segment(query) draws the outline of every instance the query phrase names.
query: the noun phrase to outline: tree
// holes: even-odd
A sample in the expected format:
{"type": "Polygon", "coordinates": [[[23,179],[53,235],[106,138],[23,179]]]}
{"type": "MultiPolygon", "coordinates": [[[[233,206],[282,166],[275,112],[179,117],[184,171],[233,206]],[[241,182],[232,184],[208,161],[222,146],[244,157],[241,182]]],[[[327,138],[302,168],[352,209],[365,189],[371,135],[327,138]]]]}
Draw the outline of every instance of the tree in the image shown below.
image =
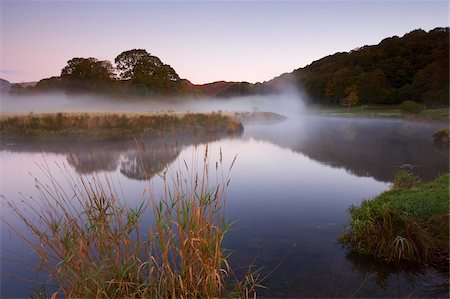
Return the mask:
{"type": "Polygon", "coordinates": [[[62,87],[72,92],[87,91],[107,91],[111,92],[115,79],[113,65],[108,61],[100,61],[93,57],[89,58],[74,58],[68,61],[66,66],[61,70],[62,87]]]}
{"type": "Polygon", "coordinates": [[[135,49],[123,52],[115,58],[116,68],[119,74],[119,77],[124,80],[130,80],[136,83],[142,83],[147,84],[156,83],[164,81],[178,81],[180,79],[174,69],[168,65],[163,64],[161,60],[157,57],[152,55],[143,49],[135,49]]]}
{"type": "Polygon", "coordinates": [[[66,66],[62,69],[61,73],[61,77],[66,79],[79,80],[106,81],[110,81],[114,79],[114,70],[111,62],[107,61],[100,61],[95,58],[74,58],[68,61],[66,66]]]}
{"type": "Polygon", "coordinates": [[[116,68],[119,74],[119,77],[124,80],[140,81],[146,77],[152,76],[156,69],[162,66],[162,62],[156,57],[149,54],[146,50],[142,49],[132,49],[134,50],[125,51],[118,55],[115,59],[116,68]]]}
{"type": "Polygon", "coordinates": [[[356,85],[352,85],[347,91],[348,92],[346,97],[342,99],[342,100],[341,104],[348,107],[349,109],[350,111],[351,109],[351,107],[358,104],[359,102],[359,98],[357,92],[357,87],[356,85]]]}
{"type": "Polygon", "coordinates": [[[154,92],[158,93],[165,92],[178,92],[181,88],[181,82],[178,75],[172,67],[163,63],[158,57],[152,55],[145,50],[141,49],[135,49],[123,52],[115,58],[116,67],[119,77],[123,80],[130,81],[130,82],[134,89],[138,89],[140,94],[146,94],[149,92],[154,92]],[[141,92],[143,90],[146,92],[141,92]]]}
{"type": "Polygon", "coordinates": [[[363,75],[358,85],[358,95],[364,103],[386,104],[390,104],[394,98],[395,89],[390,86],[388,81],[384,73],[380,69],[376,69],[372,71],[363,75]]]}

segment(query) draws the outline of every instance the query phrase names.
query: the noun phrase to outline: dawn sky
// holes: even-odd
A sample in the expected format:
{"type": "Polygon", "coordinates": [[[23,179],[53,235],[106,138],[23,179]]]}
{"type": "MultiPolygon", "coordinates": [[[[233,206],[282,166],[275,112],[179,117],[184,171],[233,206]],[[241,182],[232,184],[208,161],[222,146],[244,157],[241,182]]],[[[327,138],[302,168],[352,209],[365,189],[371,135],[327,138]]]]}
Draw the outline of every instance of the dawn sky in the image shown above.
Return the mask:
{"type": "Polygon", "coordinates": [[[322,57],[341,51],[348,51],[360,46],[380,43],[382,39],[395,35],[401,36],[410,31],[419,28],[427,30],[448,25],[448,1],[287,1],[235,1],[167,1],[163,2],[147,1],[77,1],[1,1],[1,54],[0,77],[13,82],[36,81],[45,77],[58,76],[68,60],[74,57],[94,57],[113,61],[115,57],[123,51],[135,48],[143,48],[173,67],[181,77],[196,83],[206,83],[220,80],[235,81],[261,82],[306,65],[322,57]]]}

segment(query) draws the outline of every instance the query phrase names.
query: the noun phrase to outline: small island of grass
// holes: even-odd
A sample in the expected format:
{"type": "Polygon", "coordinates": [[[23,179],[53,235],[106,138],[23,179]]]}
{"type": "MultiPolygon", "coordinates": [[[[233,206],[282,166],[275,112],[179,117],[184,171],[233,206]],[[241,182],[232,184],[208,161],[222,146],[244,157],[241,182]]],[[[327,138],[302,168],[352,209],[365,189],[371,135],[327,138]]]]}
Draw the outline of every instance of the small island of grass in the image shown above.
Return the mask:
{"type": "Polygon", "coordinates": [[[360,206],[353,206],[349,209],[351,220],[348,230],[341,238],[342,242],[349,245],[352,252],[373,256],[391,261],[406,261],[431,264],[439,267],[448,266],[449,242],[449,174],[445,174],[433,181],[425,183],[419,182],[417,178],[406,172],[402,171],[397,176],[394,182],[393,188],[370,200],[363,201],[360,206]]]}
{"type": "Polygon", "coordinates": [[[65,137],[75,139],[91,139],[100,140],[141,136],[160,136],[168,134],[230,134],[243,132],[243,124],[234,116],[215,113],[206,114],[202,113],[47,113],[37,114],[32,113],[25,115],[0,115],[0,133],[2,138],[45,138],[49,139],[65,137]]]}

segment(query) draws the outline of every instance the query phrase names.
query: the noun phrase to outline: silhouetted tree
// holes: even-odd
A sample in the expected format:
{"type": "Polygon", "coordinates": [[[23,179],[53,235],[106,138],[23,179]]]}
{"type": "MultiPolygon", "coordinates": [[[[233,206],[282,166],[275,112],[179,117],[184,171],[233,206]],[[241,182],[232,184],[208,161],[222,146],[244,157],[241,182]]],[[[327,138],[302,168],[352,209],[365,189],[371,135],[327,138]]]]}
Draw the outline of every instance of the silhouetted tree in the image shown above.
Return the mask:
{"type": "Polygon", "coordinates": [[[106,91],[112,91],[114,84],[114,70],[112,64],[108,61],[100,61],[95,58],[73,58],[67,62],[67,65],[62,69],[61,74],[62,84],[65,89],[72,92],[85,91],[101,92],[106,91]]]}
{"type": "Polygon", "coordinates": [[[175,84],[172,84],[181,80],[173,68],[168,65],[162,63],[162,61],[157,57],[152,55],[145,50],[141,49],[135,49],[123,52],[115,58],[116,68],[121,79],[125,80],[129,80],[134,84],[142,84],[154,90],[167,90],[175,84]]]}
{"type": "Polygon", "coordinates": [[[162,62],[156,57],[149,54],[146,50],[142,49],[132,49],[134,50],[125,51],[118,55],[115,59],[116,69],[118,70],[119,76],[122,80],[129,80],[138,81],[142,77],[151,76],[157,68],[162,66],[162,62]]]}
{"type": "Polygon", "coordinates": [[[114,70],[112,64],[108,61],[100,61],[95,58],[73,58],[67,62],[67,66],[64,67],[61,72],[61,77],[64,78],[80,80],[106,81],[110,81],[114,79],[114,70]]]}

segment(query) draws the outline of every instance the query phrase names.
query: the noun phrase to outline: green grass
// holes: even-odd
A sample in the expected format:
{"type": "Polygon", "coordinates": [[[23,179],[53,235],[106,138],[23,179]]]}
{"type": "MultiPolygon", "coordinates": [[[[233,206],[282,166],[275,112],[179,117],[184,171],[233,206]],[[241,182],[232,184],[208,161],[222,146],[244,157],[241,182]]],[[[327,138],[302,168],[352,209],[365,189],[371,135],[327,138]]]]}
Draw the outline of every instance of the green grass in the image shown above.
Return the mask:
{"type": "Polygon", "coordinates": [[[401,117],[412,120],[425,121],[449,121],[449,108],[438,108],[426,109],[416,114],[409,114],[402,112],[399,105],[362,105],[353,107],[351,110],[345,107],[333,106],[320,106],[314,110],[316,113],[328,115],[356,117],[401,117]]]}
{"type": "Polygon", "coordinates": [[[403,184],[398,184],[391,189],[370,200],[363,201],[359,206],[351,206],[349,210],[351,219],[347,232],[340,237],[341,241],[349,245],[351,250],[358,253],[370,255],[380,258],[397,261],[406,260],[416,262],[425,262],[438,264],[443,262],[447,264],[449,235],[448,223],[449,207],[449,174],[445,174],[432,182],[420,183],[415,179],[413,185],[409,184],[411,177],[401,173],[395,180],[402,182],[408,181],[406,190],[403,184]]]}
{"type": "Polygon", "coordinates": [[[242,124],[236,117],[214,113],[207,114],[199,113],[49,113],[35,114],[31,113],[26,115],[0,115],[0,129],[1,137],[52,138],[65,137],[79,139],[109,139],[138,136],[160,136],[164,134],[197,134],[238,133],[243,130],[242,124]]]}
{"type": "Polygon", "coordinates": [[[51,297],[60,296],[74,298],[216,298],[234,294],[239,297],[256,296],[255,289],[258,285],[251,273],[241,280],[236,279],[227,260],[231,254],[222,247],[222,242],[230,227],[225,218],[225,192],[230,180],[229,175],[235,160],[223,171],[222,156],[215,164],[215,183],[209,183],[209,166],[208,147],[203,159],[203,167],[190,166],[184,161],[184,171],[166,168],[160,175],[164,182],[162,195],[157,197],[150,188],[138,205],[129,207],[124,199],[119,199],[109,179],[102,183],[97,176],[88,178],[68,173],[64,167],[60,167],[61,174],[51,172],[44,166],[43,170],[50,182],[42,182],[36,179],[36,186],[40,193],[39,201],[34,203],[24,198],[22,207],[16,202],[9,202],[10,209],[25,225],[33,237],[22,237],[39,257],[40,263],[37,269],[47,274],[49,282],[59,288],[51,297]],[[148,216],[148,212],[153,214],[155,222],[148,227],[142,226],[143,218],[148,216]],[[54,179],[56,175],[67,178],[65,182],[54,179]],[[66,184],[72,189],[63,188],[66,184]]]}

